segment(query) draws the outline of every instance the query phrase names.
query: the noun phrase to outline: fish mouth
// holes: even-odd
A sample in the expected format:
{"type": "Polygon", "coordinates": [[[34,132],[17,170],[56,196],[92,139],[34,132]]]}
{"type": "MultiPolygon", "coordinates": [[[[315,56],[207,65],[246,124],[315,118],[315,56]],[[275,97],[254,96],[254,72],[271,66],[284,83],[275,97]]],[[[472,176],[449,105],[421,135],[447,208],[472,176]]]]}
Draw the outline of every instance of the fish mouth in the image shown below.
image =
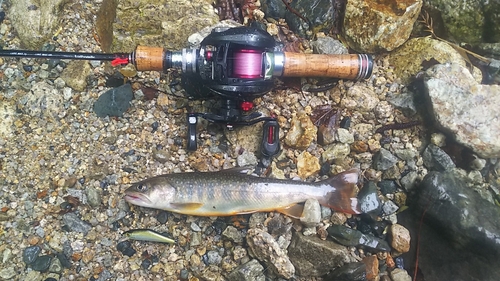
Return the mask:
{"type": "Polygon", "coordinates": [[[146,196],[140,193],[130,192],[128,192],[124,197],[124,199],[128,202],[133,204],[144,203],[151,203],[151,200],[146,196]]]}

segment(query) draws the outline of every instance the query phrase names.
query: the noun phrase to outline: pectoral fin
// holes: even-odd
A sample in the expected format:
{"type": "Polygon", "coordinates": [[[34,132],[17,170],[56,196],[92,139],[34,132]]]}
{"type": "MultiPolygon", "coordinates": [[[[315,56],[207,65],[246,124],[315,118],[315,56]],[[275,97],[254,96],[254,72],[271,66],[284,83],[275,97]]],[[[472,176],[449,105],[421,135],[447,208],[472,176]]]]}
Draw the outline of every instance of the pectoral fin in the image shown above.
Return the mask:
{"type": "Polygon", "coordinates": [[[170,203],[170,205],[180,212],[188,212],[196,210],[200,208],[204,205],[203,203],[193,202],[189,203],[170,203]]]}
{"type": "Polygon", "coordinates": [[[296,219],[301,219],[299,218],[303,216],[302,215],[304,207],[302,204],[293,204],[295,205],[291,205],[285,208],[275,210],[283,214],[296,219]]]}

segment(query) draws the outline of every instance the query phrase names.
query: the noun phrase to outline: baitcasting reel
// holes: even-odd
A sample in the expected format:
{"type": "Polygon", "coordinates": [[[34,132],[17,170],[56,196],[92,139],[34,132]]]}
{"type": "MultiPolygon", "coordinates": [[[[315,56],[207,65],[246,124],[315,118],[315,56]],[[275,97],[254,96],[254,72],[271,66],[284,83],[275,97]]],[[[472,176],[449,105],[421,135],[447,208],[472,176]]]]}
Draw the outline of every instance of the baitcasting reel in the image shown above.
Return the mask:
{"type": "Polygon", "coordinates": [[[252,101],[270,91],[274,85],[273,77],[329,77],[343,79],[363,79],[372,76],[373,61],[370,55],[364,54],[326,55],[282,52],[272,36],[263,30],[247,27],[237,27],[226,29],[214,29],[201,43],[199,49],[183,49],[179,51],[169,51],[159,47],[138,46],[134,52],[109,54],[10,50],[0,50],[0,56],[49,58],[110,61],[114,66],[132,63],[140,71],[166,71],[171,68],[182,69],[182,84],[190,99],[203,99],[212,98],[220,101],[220,107],[216,113],[189,113],[187,117],[188,127],[188,150],[197,150],[197,134],[196,129],[197,117],[201,117],[211,122],[224,124],[229,130],[238,125],[249,125],[264,121],[263,137],[261,149],[263,156],[271,157],[279,151],[278,123],[274,117],[262,117],[260,113],[249,113],[253,106],[252,101]]]}

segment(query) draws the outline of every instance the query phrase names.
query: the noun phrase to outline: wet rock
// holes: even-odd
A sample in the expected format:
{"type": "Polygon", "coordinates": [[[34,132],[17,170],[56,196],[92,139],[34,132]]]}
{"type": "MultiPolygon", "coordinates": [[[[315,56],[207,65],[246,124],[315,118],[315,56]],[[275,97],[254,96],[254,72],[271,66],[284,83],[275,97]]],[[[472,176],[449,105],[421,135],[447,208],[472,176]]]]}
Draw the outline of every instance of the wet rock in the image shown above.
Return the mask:
{"type": "Polygon", "coordinates": [[[469,148],[483,158],[491,158],[500,157],[500,113],[497,109],[496,105],[500,103],[500,85],[481,85],[477,83],[467,68],[463,67],[458,64],[446,64],[436,65],[428,69],[424,81],[425,86],[432,108],[432,113],[439,126],[444,130],[452,134],[458,142],[469,148]]]}
{"type": "Polygon", "coordinates": [[[422,4],[422,0],[390,1],[377,2],[358,0],[347,1],[344,23],[344,34],[349,46],[359,52],[374,53],[381,51],[391,51],[403,44],[410,36],[413,26],[419,15],[422,4]]]}
{"type": "Polygon", "coordinates": [[[42,255],[44,256],[40,256],[31,264],[31,268],[36,271],[44,272],[48,270],[52,261],[52,256],[48,255],[42,255]]]}
{"type": "Polygon", "coordinates": [[[133,93],[130,84],[126,84],[119,87],[109,90],[102,94],[94,104],[93,109],[97,116],[101,117],[112,116],[121,117],[126,110],[130,107],[130,102],[133,98],[133,93]]]}
{"type": "Polygon", "coordinates": [[[41,252],[41,247],[36,245],[35,246],[31,246],[24,249],[23,254],[23,262],[24,262],[29,265],[30,264],[32,264],[38,257],[41,252]]]}
{"type": "Polygon", "coordinates": [[[295,269],[289,258],[270,234],[260,229],[249,229],[246,237],[250,252],[250,255],[263,262],[276,274],[282,278],[289,279],[293,277],[295,273],[295,269]]]}
{"type": "Polygon", "coordinates": [[[319,31],[328,32],[335,26],[333,26],[335,19],[333,18],[334,14],[332,2],[328,0],[297,0],[289,3],[290,7],[309,20],[310,25],[301,19],[295,14],[287,10],[284,17],[292,31],[304,37],[309,29],[313,29],[319,31]]]}
{"type": "Polygon", "coordinates": [[[63,0],[46,0],[42,1],[30,0],[17,0],[12,2],[8,14],[16,33],[19,37],[23,46],[29,49],[38,50],[55,32],[58,27],[61,20],[63,5],[67,2],[63,0]],[[28,7],[33,7],[32,9],[28,9],[28,7]]]}
{"type": "Polygon", "coordinates": [[[386,241],[378,238],[371,235],[367,235],[357,230],[349,228],[345,226],[339,225],[332,225],[327,229],[329,236],[339,243],[346,246],[359,246],[364,248],[370,251],[376,252],[383,251],[390,251],[391,249],[386,241]]]}
{"type": "Polygon", "coordinates": [[[244,150],[242,154],[238,155],[237,160],[238,166],[240,167],[251,166],[255,166],[258,164],[258,160],[254,153],[251,152],[247,150],[244,150]]]}
{"type": "Polygon", "coordinates": [[[58,120],[66,115],[66,111],[63,107],[63,97],[60,92],[51,85],[44,81],[35,83],[31,88],[31,91],[17,100],[17,107],[25,113],[32,117],[39,118],[54,118],[58,120]]]}
{"type": "Polygon", "coordinates": [[[67,66],[61,74],[61,78],[63,79],[67,86],[71,87],[73,90],[80,91],[85,91],[87,87],[87,78],[92,72],[91,65],[86,61],[80,61],[74,60],[69,62],[67,66]]]}
{"type": "Polygon", "coordinates": [[[129,0],[121,1],[116,12],[116,18],[113,23],[114,37],[112,48],[112,52],[131,52],[137,45],[152,46],[161,46],[169,50],[178,50],[187,47],[187,40],[190,34],[194,33],[207,26],[215,24],[219,19],[210,2],[200,0],[186,1],[154,0],[155,1],[145,0],[135,1],[129,0]],[[172,8],[174,4],[176,8],[172,8]]]}
{"type": "Polygon", "coordinates": [[[303,151],[297,158],[297,172],[299,176],[303,179],[305,179],[318,173],[320,169],[319,159],[308,152],[307,151],[303,151]]]}
{"type": "Polygon", "coordinates": [[[225,230],[222,232],[222,236],[238,244],[243,242],[244,235],[236,228],[233,226],[227,226],[225,230]]]}
{"type": "Polygon", "coordinates": [[[304,205],[304,208],[302,216],[301,215],[300,220],[304,226],[309,227],[314,227],[318,225],[321,220],[321,207],[317,199],[307,199],[304,205]]]}
{"type": "Polygon", "coordinates": [[[351,261],[351,259],[347,248],[336,243],[328,240],[325,241],[315,236],[305,236],[298,232],[294,232],[288,251],[290,259],[295,267],[297,275],[306,277],[317,276],[323,276],[333,269],[341,266],[351,261]]]}
{"type": "Polygon", "coordinates": [[[438,172],[432,171],[426,175],[420,186],[415,213],[420,214],[426,209],[425,220],[440,232],[447,236],[448,240],[453,242],[458,246],[482,255],[492,257],[500,257],[500,222],[498,219],[500,216],[500,209],[496,206],[483,199],[479,194],[467,187],[463,178],[452,172],[438,172]]]}
{"type": "Polygon", "coordinates": [[[389,151],[383,148],[381,148],[376,154],[373,159],[373,165],[375,169],[383,171],[387,170],[392,167],[397,163],[398,160],[399,159],[395,156],[389,151]]]}
{"type": "Polygon", "coordinates": [[[290,147],[303,150],[308,148],[311,144],[316,138],[317,128],[310,119],[311,118],[302,111],[292,118],[291,127],[287,134],[285,138],[285,143],[290,147]]]}
{"type": "Polygon", "coordinates": [[[403,188],[407,191],[412,191],[414,188],[417,182],[417,180],[419,177],[418,173],[415,171],[410,171],[400,179],[400,182],[403,188]]]}
{"type": "Polygon", "coordinates": [[[383,195],[391,194],[397,191],[398,186],[396,182],[392,180],[383,180],[378,183],[378,184],[383,195]]]}
{"type": "Polygon", "coordinates": [[[416,114],[418,112],[417,111],[414,99],[414,94],[408,91],[407,91],[405,87],[399,94],[394,94],[390,93],[387,98],[387,101],[391,104],[396,108],[402,110],[404,114],[408,116],[412,116],[416,114]]]}
{"type": "Polygon", "coordinates": [[[333,163],[342,163],[345,158],[350,152],[350,148],[349,144],[335,143],[336,144],[332,144],[325,147],[325,151],[323,152],[321,157],[324,162],[333,163]]]}
{"type": "Polygon", "coordinates": [[[62,216],[62,220],[63,224],[67,226],[69,229],[71,231],[83,233],[85,236],[91,230],[92,226],[86,222],[82,220],[75,213],[69,212],[71,213],[67,213],[62,216]]]}
{"type": "Polygon", "coordinates": [[[377,194],[377,187],[375,183],[370,181],[365,184],[361,190],[358,195],[360,209],[362,213],[370,213],[376,215],[380,214],[381,208],[382,206],[377,194]]]}
{"type": "Polygon", "coordinates": [[[397,224],[395,224],[390,226],[389,231],[390,242],[393,249],[399,253],[405,253],[409,251],[410,247],[410,241],[411,239],[409,231],[404,226],[397,224]]]}
{"type": "Polygon", "coordinates": [[[475,43],[488,41],[489,42],[496,42],[500,41],[500,18],[497,16],[500,9],[500,3],[497,1],[468,1],[463,3],[459,3],[455,1],[441,0],[430,0],[425,2],[427,9],[439,11],[439,16],[442,20],[447,31],[451,37],[460,42],[475,43]]]}
{"type": "Polygon", "coordinates": [[[389,200],[389,201],[384,202],[383,206],[382,207],[383,213],[388,216],[389,215],[394,214],[399,208],[394,202],[389,200]]]}
{"type": "Polygon", "coordinates": [[[390,272],[390,276],[392,280],[393,281],[412,281],[412,279],[411,277],[406,270],[398,268],[396,268],[390,272]]]}
{"type": "Polygon", "coordinates": [[[324,281],[366,281],[366,265],[361,262],[355,262],[353,263],[349,263],[341,267],[336,269],[332,272],[325,276],[324,281]]]}
{"type": "Polygon", "coordinates": [[[450,170],[456,167],[456,166],[451,158],[445,151],[438,147],[432,144],[429,144],[424,151],[422,155],[423,159],[424,165],[429,169],[440,171],[445,171],[450,170]]]}
{"type": "Polygon", "coordinates": [[[227,277],[228,281],[264,281],[265,279],[263,267],[257,260],[253,259],[239,266],[230,273],[227,277]]]}

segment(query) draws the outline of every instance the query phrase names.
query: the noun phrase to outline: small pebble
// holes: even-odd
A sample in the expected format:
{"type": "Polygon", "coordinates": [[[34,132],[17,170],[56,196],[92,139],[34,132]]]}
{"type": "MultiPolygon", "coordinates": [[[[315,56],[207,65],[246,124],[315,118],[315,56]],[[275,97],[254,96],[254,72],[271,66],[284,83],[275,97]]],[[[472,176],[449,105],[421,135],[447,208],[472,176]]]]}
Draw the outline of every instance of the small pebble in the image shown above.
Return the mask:
{"type": "Polygon", "coordinates": [[[39,246],[30,246],[32,247],[27,247],[23,252],[23,261],[28,265],[33,263],[38,257],[41,252],[41,247],[39,246]]]}
{"type": "Polygon", "coordinates": [[[52,258],[53,260],[52,256],[48,255],[42,255],[44,256],[40,256],[31,264],[31,268],[36,271],[44,272],[44,271],[48,270],[51,264],[52,258]]]}
{"type": "Polygon", "coordinates": [[[130,241],[126,240],[126,241],[119,242],[117,245],[117,250],[118,250],[123,254],[130,257],[134,255],[136,252],[136,250],[132,248],[132,245],[130,241]]]}

